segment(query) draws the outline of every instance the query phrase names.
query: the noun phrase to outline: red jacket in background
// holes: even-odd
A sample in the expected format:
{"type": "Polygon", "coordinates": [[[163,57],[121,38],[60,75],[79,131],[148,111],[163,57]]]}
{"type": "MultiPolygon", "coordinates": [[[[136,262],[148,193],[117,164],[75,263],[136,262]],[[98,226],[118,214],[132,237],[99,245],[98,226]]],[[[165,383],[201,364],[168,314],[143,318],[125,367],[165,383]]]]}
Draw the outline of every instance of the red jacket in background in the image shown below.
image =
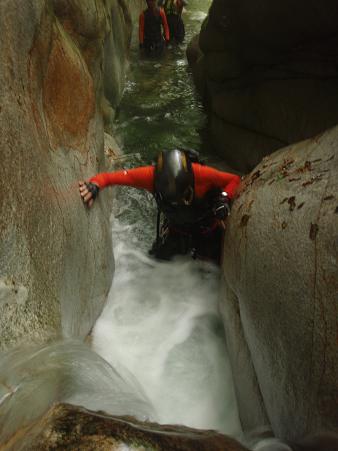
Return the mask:
{"type": "MultiPolygon", "coordinates": [[[[169,42],[170,36],[169,29],[165,12],[162,8],[159,8],[159,14],[161,18],[164,34],[165,40],[169,42]]],[[[139,43],[142,44],[144,43],[145,32],[144,25],[145,27],[145,22],[144,11],[140,14],[139,19],[139,43]]]]}

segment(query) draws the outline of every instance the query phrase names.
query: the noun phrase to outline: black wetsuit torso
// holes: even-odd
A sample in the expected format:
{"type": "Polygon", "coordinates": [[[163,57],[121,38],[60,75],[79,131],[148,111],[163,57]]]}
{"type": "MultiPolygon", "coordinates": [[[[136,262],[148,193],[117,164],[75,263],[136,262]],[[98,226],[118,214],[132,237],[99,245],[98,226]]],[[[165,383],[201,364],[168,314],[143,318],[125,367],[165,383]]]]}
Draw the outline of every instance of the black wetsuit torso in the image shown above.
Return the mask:
{"type": "Polygon", "coordinates": [[[191,252],[194,257],[205,258],[213,261],[218,264],[220,260],[221,241],[223,234],[222,230],[218,226],[216,219],[212,211],[212,201],[216,194],[216,190],[210,190],[203,199],[194,199],[191,205],[171,205],[162,201],[155,195],[155,197],[159,211],[164,217],[164,221],[158,231],[158,235],[151,252],[159,259],[168,260],[173,256],[179,254],[184,255],[191,252]]]}
{"type": "Polygon", "coordinates": [[[155,195],[156,202],[159,209],[164,215],[169,225],[177,229],[186,230],[196,229],[206,226],[215,221],[211,210],[212,206],[211,200],[215,194],[215,191],[209,193],[202,199],[194,199],[191,205],[176,205],[174,206],[161,200],[155,195]]]}
{"type": "Polygon", "coordinates": [[[162,23],[162,19],[160,14],[154,14],[149,10],[144,10],[144,47],[148,50],[152,50],[163,46],[164,42],[161,29],[162,23]]]}

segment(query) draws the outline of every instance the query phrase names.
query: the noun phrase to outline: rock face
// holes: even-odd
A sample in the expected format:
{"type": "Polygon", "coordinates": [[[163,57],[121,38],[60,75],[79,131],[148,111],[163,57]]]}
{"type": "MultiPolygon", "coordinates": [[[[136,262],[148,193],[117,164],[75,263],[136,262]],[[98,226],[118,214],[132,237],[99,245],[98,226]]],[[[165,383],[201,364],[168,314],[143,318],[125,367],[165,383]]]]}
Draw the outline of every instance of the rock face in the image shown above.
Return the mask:
{"type": "Polygon", "coordinates": [[[213,0],[208,16],[203,25],[199,38],[192,41],[188,54],[196,83],[206,102],[209,112],[209,128],[210,140],[217,151],[236,169],[247,172],[260,162],[261,158],[275,150],[310,137],[338,123],[338,91],[337,50],[338,36],[336,24],[338,19],[338,5],[336,0],[326,0],[320,3],[308,0],[273,2],[262,0],[253,3],[249,0],[238,2],[227,0],[213,0]]]}
{"type": "Polygon", "coordinates": [[[296,440],[310,432],[335,429],[337,424],[337,363],[335,358],[337,329],[337,212],[337,156],[338,128],[326,131],[338,123],[338,73],[337,34],[338,5],[335,0],[326,0],[320,4],[314,1],[285,2],[213,0],[200,34],[191,41],[187,53],[195,81],[208,109],[210,142],[230,166],[244,172],[255,169],[245,180],[243,190],[233,208],[225,238],[223,299],[222,310],[237,391],[241,420],[246,431],[253,431],[261,425],[270,426],[278,437],[296,440]]]}
{"type": "Polygon", "coordinates": [[[0,85],[1,95],[0,119],[1,149],[0,288],[0,348],[5,349],[33,338],[39,341],[54,335],[83,337],[88,333],[102,308],[111,282],[113,267],[109,222],[108,193],[102,196],[95,211],[88,212],[80,200],[77,189],[77,181],[105,168],[104,148],[104,119],[109,122],[120,99],[126,65],[126,58],[131,32],[131,23],[127,1],[55,1],[47,0],[23,1],[2,1],[0,6],[1,48],[0,85]]]}
{"type": "Polygon", "coordinates": [[[263,423],[266,415],[276,435],[283,439],[296,440],[311,432],[336,430],[338,422],[337,395],[338,365],[336,355],[338,272],[337,268],[338,226],[338,158],[337,154],[338,126],[322,134],[279,151],[264,159],[244,181],[242,190],[233,207],[225,239],[224,266],[224,296],[221,307],[226,329],[227,340],[239,402],[240,415],[246,430],[256,427],[255,421],[263,423]],[[251,355],[252,370],[243,372],[243,361],[246,362],[251,355]],[[245,396],[249,387],[253,387],[252,395],[245,396]]]}
{"type": "Polygon", "coordinates": [[[131,417],[114,417],[101,412],[92,412],[85,409],[64,404],[60,404],[53,407],[26,435],[23,444],[20,438],[20,433],[7,445],[6,449],[11,450],[32,449],[37,450],[60,449],[102,450],[161,450],[166,451],[170,450],[193,451],[249,451],[232,438],[210,431],[200,431],[181,426],[162,426],[158,424],[142,422],[138,421],[131,417]]]}

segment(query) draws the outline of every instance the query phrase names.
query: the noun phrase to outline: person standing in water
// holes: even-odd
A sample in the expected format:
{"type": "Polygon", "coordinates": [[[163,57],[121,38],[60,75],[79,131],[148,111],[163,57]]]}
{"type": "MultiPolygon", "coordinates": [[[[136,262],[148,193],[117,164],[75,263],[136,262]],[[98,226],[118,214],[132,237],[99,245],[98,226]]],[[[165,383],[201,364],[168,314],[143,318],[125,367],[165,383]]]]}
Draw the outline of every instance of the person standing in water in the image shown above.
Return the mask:
{"type": "Polygon", "coordinates": [[[147,8],[139,15],[139,44],[141,49],[144,49],[147,54],[158,55],[162,53],[165,44],[169,42],[170,38],[169,29],[166,16],[164,10],[156,5],[156,0],[146,0],[147,8]]]}
{"type": "Polygon", "coordinates": [[[155,165],[145,166],[127,170],[98,174],[87,181],[79,181],[80,194],[84,202],[88,207],[92,206],[100,190],[112,185],[124,185],[147,190],[153,194],[158,207],[158,215],[156,239],[150,251],[151,255],[160,260],[170,260],[173,256],[191,254],[194,258],[207,259],[220,265],[224,226],[224,222],[230,212],[231,201],[234,197],[240,181],[240,177],[234,174],[220,171],[200,163],[197,152],[189,150],[173,149],[159,152],[155,165]],[[161,214],[164,220],[161,223],[161,214]]]}
{"type": "Polygon", "coordinates": [[[183,42],[185,35],[185,28],[184,23],[182,19],[182,13],[183,9],[188,3],[184,0],[162,0],[161,4],[163,7],[166,15],[169,28],[171,42],[175,41],[179,43],[183,42]]]}

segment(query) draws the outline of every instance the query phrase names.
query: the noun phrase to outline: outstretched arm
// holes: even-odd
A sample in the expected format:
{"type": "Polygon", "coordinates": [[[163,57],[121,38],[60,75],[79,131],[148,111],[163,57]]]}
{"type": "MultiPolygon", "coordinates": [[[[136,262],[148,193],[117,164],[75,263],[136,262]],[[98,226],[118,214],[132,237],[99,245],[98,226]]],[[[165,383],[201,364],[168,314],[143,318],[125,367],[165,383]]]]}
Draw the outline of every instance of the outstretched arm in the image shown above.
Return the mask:
{"type": "Polygon", "coordinates": [[[202,198],[210,192],[216,189],[219,190],[212,201],[213,203],[212,210],[215,217],[220,220],[221,225],[230,212],[230,204],[235,195],[241,179],[238,175],[217,170],[207,166],[192,163],[195,180],[195,196],[198,198],[202,198]]]}
{"type": "Polygon", "coordinates": [[[234,197],[241,180],[239,176],[235,174],[221,171],[215,169],[208,166],[193,163],[193,167],[195,178],[195,192],[196,196],[200,198],[204,196],[208,191],[214,188],[218,188],[223,191],[225,191],[230,199],[234,197]]]}
{"type": "Polygon", "coordinates": [[[124,170],[108,173],[102,173],[98,174],[86,181],[80,181],[79,186],[80,194],[84,202],[90,207],[91,207],[96,197],[95,188],[93,190],[93,185],[100,190],[108,186],[117,185],[122,185],[129,186],[141,189],[145,189],[153,193],[154,179],[154,166],[145,166],[128,170],[124,170]]]}

